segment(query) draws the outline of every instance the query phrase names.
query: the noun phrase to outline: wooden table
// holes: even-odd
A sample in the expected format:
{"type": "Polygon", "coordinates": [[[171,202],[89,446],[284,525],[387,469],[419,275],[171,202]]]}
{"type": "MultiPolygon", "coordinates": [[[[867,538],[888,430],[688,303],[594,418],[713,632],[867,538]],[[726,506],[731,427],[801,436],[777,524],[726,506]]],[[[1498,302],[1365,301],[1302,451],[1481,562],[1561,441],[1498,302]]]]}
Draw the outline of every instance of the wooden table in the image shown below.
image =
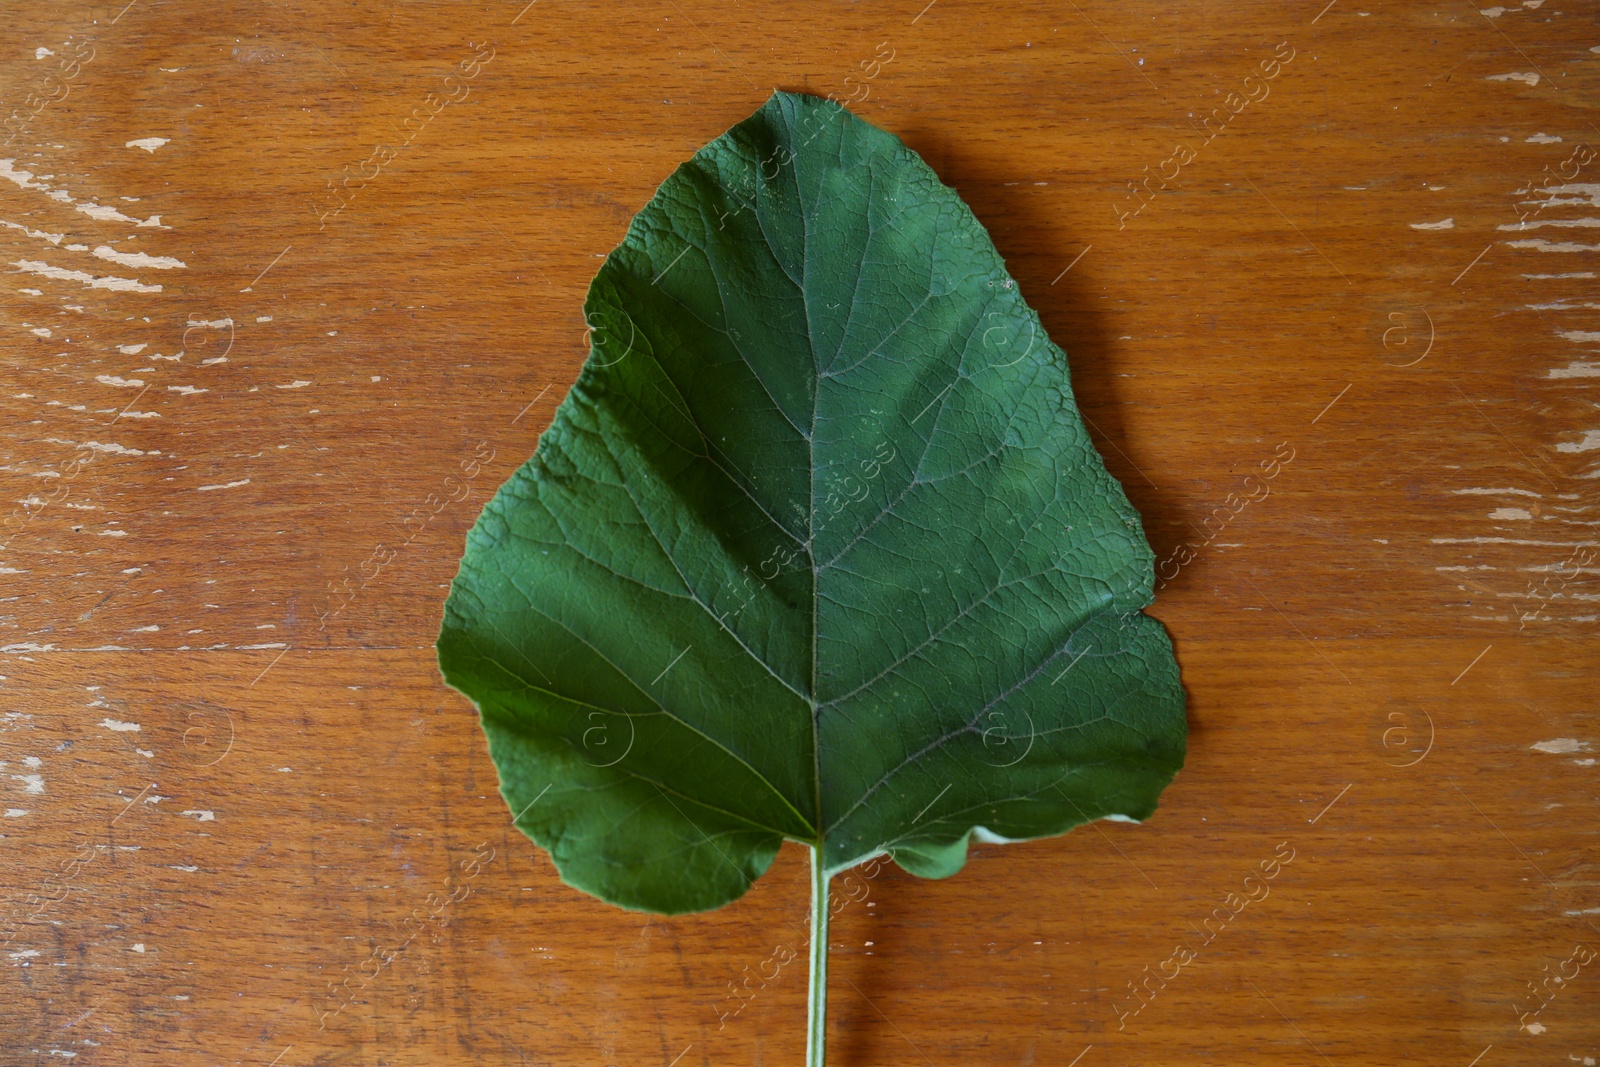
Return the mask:
{"type": "Polygon", "coordinates": [[[939,883],[885,870],[834,920],[831,1063],[846,1064],[1594,1064],[1600,1045],[1600,871],[1595,858],[1600,510],[1600,181],[1596,7],[1590,0],[1438,5],[968,2],[361,5],[72,0],[6,8],[0,200],[6,363],[0,684],[1,1064],[12,1065],[798,1064],[803,1050],[805,962],[774,963],[804,935],[806,857],[793,845],[745,898],[716,913],[665,919],[617,910],[561,885],[548,858],[511,827],[471,705],[440,684],[431,644],[466,531],[495,486],[529,455],[586,354],[580,303],[600,260],[674,166],[781,88],[861,96],[857,112],[905,138],[974,208],[1071,362],[1079,400],[1107,462],[1141,511],[1167,581],[1153,610],[1173,632],[1192,708],[1189,762],[1145,826],[1094,824],[1057,840],[976,849],[965,872],[939,883]],[[1266,498],[1239,504],[1245,475],[1284,455],[1266,498]]]}

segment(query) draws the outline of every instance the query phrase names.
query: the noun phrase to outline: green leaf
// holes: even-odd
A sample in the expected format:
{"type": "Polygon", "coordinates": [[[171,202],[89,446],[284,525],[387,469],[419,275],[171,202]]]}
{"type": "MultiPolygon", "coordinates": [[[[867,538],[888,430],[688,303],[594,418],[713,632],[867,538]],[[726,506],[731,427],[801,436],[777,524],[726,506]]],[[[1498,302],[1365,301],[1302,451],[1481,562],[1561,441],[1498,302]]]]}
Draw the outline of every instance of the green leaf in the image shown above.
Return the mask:
{"type": "Polygon", "coordinates": [[[760,110],[702,149],[665,181],[600,269],[585,303],[592,353],[530,460],[500,488],[471,531],[437,644],[444,678],[477,704],[510,811],[571,885],[623,907],[671,913],[714,908],[739,896],[768,868],[784,837],[819,847],[828,875],[884,852],[912,874],[943,878],[964,865],[969,838],[1017,840],[1057,834],[1089,819],[1145,819],[1184,759],[1184,696],[1165,629],[1139,610],[1152,600],[1153,558],[1136,513],[1098,458],[1075,407],[1064,353],[1050,341],[971,210],[899,139],[818,98],[777,92],[760,110]]]}

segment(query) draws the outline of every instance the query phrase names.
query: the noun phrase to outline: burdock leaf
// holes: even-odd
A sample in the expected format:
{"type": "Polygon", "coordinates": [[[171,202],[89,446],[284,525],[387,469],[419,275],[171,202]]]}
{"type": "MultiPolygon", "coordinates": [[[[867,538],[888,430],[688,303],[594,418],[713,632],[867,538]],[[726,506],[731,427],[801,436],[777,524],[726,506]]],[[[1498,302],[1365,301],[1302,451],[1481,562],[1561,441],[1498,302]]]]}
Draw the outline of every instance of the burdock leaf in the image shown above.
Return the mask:
{"type": "Polygon", "coordinates": [[[973,213],[896,137],[818,98],[780,93],[669,176],[601,267],[586,299],[591,354],[531,459],[500,488],[472,529],[437,644],[445,680],[475,701],[515,824],[549,852],[566,882],[616,905],[668,913],[715,908],[741,895],[767,868],[785,837],[818,848],[828,875],[883,852],[913,874],[943,878],[963,866],[969,840],[1017,840],[1061,833],[1089,819],[1145,819],[1185,755],[1184,696],[1165,629],[1139,610],[1152,602],[1153,558],[1136,513],[1097,455],[1074,405],[1065,354],[1050,341],[973,213]]]}

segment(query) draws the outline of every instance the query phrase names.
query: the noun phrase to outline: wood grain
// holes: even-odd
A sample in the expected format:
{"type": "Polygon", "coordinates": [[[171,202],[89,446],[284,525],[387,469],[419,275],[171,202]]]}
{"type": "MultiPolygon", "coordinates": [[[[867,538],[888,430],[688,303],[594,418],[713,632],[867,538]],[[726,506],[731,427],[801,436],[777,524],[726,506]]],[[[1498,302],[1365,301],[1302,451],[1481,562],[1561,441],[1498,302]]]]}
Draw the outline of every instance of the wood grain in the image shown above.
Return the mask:
{"type": "Polygon", "coordinates": [[[1154,611],[1173,632],[1192,706],[1189,763],[1145,826],[1095,825],[1055,840],[977,849],[966,871],[942,883],[883,872],[835,920],[831,1061],[842,1064],[1564,1064],[1600,1058],[1600,963],[1574,964],[1575,944],[1600,951],[1596,712],[1600,443],[1600,175],[1595,3],[1460,4],[1041,2],[535,4],[80,3],[9,5],[0,64],[0,265],[5,361],[0,627],[0,1063],[26,1065],[785,1064],[802,1058],[805,962],[775,963],[800,940],[807,895],[804,854],[790,846],[746,898],[716,913],[665,919],[608,908],[563,886],[545,856],[511,828],[471,707],[439,683],[430,644],[466,530],[493,489],[528,456],[586,353],[580,302],[601,259],[671,169],[779,88],[859,96],[858,113],[904,137],[973,206],[1071,362],[1081,407],[1168,570],[1154,611]],[[1269,496],[1240,506],[1244,478],[1283,448],[1269,496]]]}

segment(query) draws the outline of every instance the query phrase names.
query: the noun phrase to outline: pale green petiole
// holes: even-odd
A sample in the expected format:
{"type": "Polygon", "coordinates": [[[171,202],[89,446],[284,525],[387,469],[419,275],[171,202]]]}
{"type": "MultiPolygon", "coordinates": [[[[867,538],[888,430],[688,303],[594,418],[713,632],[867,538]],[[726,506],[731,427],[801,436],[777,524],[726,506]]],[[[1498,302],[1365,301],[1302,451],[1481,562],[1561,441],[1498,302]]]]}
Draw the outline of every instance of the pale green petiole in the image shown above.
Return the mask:
{"type": "Polygon", "coordinates": [[[821,846],[815,844],[811,849],[812,884],[811,905],[810,970],[808,992],[807,1067],[824,1067],[826,1051],[826,1017],[829,899],[830,874],[825,870],[821,846]]]}

